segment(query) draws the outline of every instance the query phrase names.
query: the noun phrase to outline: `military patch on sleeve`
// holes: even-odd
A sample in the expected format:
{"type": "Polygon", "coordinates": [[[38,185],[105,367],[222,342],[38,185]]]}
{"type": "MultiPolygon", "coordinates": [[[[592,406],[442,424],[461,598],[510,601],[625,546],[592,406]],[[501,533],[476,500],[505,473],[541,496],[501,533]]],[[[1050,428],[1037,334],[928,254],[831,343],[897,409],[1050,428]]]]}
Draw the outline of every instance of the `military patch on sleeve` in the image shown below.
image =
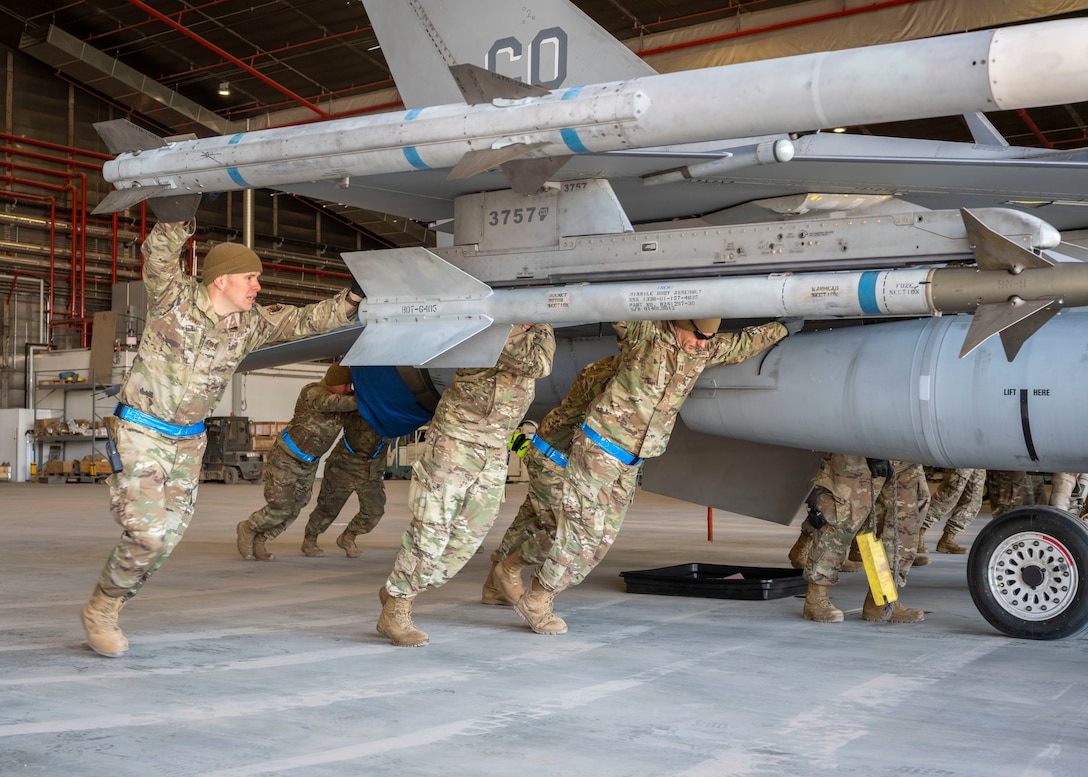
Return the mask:
{"type": "Polygon", "coordinates": [[[266,312],[274,313],[278,312],[283,309],[283,305],[278,303],[266,307],[266,312]]]}

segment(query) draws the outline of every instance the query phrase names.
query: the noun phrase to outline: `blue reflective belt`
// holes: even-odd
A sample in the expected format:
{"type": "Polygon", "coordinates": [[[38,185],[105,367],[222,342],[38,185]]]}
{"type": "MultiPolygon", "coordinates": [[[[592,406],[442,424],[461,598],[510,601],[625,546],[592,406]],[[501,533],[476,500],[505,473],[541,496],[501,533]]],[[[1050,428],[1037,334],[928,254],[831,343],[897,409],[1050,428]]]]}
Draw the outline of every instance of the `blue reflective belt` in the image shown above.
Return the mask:
{"type": "Polygon", "coordinates": [[[642,463],[643,459],[635,456],[602,436],[591,428],[584,422],[581,427],[586,436],[603,450],[621,462],[629,466],[635,466],[642,463]]]}
{"type": "Polygon", "coordinates": [[[189,426],[182,426],[166,422],[123,404],[118,403],[114,411],[114,415],[122,419],[145,427],[166,435],[179,438],[202,434],[205,430],[204,420],[189,426]]]}
{"type": "Polygon", "coordinates": [[[565,468],[567,464],[567,456],[546,442],[539,435],[535,435],[532,439],[532,445],[542,452],[548,458],[562,468],[565,468]]]}
{"type": "Polygon", "coordinates": [[[291,452],[297,457],[303,461],[309,463],[316,461],[320,457],[308,455],[300,449],[289,436],[287,428],[284,428],[281,433],[281,437],[291,452]]]}
{"type": "MultiPolygon", "coordinates": [[[[384,447],[386,440],[382,439],[379,445],[376,449],[373,454],[368,457],[371,459],[375,459],[384,447]]],[[[345,435],[343,439],[344,447],[353,455],[359,455],[350,445],[345,435]]]]}

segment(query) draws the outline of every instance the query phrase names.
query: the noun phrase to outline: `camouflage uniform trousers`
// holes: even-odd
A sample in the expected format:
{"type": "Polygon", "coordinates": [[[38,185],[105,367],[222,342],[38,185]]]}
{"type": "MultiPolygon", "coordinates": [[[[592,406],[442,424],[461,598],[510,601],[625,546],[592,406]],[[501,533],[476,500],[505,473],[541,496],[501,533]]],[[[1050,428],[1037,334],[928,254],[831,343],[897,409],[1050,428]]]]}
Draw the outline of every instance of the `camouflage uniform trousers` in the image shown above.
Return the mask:
{"type": "Polygon", "coordinates": [[[831,458],[829,467],[825,467],[817,478],[817,485],[822,489],[816,500],[816,507],[823,514],[826,524],[814,533],[814,540],[803,574],[806,581],[816,585],[831,586],[837,584],[842,566],[848,555],[850,544],[869,516],[875,501],[875,485],[864,457],[835,454],[831,458]]]}
{"type": "Polygon", "coordinates": [[[354,490],[358,498],[359,509],[345,530],[357,535],[369,533],[377,526],[385,512],[386,496],[384,482],[385,458],[383,448],[375,458],[350,453],[341,440],[327,459],[316,505],[309,518],[305,531],[306,536],[314,536],[324,533],[334,521],[354,490]]]}
{"type": "Polygon", "coordinates": [[[882,529],[880,535],[888,562],[896,578],[897,586],[901,588],[905,586],[907,576],[917,552],[918,536],[929,505],[930,497],[922,465],[893,462],[894,476],[886,480],[877,496],[875,513],[876,525],[882,529]]]}
{"type": "Polygon", "coordinates": [[[134,424],[117,419],[115,438],[124,470],[109,477],[112,515],[125,531],[109,556],[97,582],[107,596],[130,600],[156,570],[163,564],[181,539],[193,516],[206,437],[202,435],[183,438],[172,438],[134,424]]]}
{"type": "Polygon", "coordinates": [[[583,581],[607,553],[619,532],[634,495],[640,465],[631,466],[622,463],[592,442],[579,430],[574,437],[568,459],[557,518],[555,541],[536,576],[547,589],[557,592],[583,581]]]}
{"type": "Polygon", "coordinates": [[[962,532],[978,516],[983,498],[986,476],[986,469],[945,469],[943,480],[932,496],[928,512],[923,522],[922,532],[926,531],[929,527],[946,519],[944,530],[954,536],[962,532]]]}
{"type": "Polygon", "coordinates": [[[837,584],[840,570],[847,556],[851,542],[872,512],[889,565],[895,574],[898,588],[904,586],[916,552],[918,536],[929,495],[922,466],[893,461],[894,475],[886,480],[873,479],[863,457],[835,454],[828,469],[822,470],[816,482],[825,489],[817,498],[817,506],[826,518],[826,525],[815,533],[815,539],[804,573],[805,580],[813,584],[829,586],[837,584]]]}
{"type": "Polygon", "coordinates": [[[526,452],[524,461],[528,477],[528,492],[517,514],[505,533],[498,548],[491,554],[491,561],[496,563],[502,560],[520,549],[522,560],[531,565],[538,565],[544,561],[555,539],[557,520],[556,516],[566,471],[549,459],[536,447],[530,446],[526,452]]]}
{"type": "Polygon", "coordinates": [[[431,437],[423,455],[413,465],[413,476],[409,487],[408,500],[413,519],[403,535],[400,549],[385,588],[393,596],[412,597],[426,589],[440,587],[450,579],[472,558],[491,528],[499,510],[508,469],[506,449],[479,445],[439,434],[431,437]]]}
{"type": "Polygon", "coordinates": [[[248,521],[252,529],[267,540],[273,539],[285,531],[294,521],[311,498],[319,461],[307,462],[301,460],[290,452],[281,438],[277,437],[265,463],[262,478],[266,504],[250,516],[248,521]]]}
{"type": "Polygon", "coordinates": [[[987,474],[987,487],[992,517],[996,518],[1003,513],[1018,507],[1035,504],[1034,491],[1034,480],[1031,474],[1024,471],[1005,471],[989,470],[987,474]]]}

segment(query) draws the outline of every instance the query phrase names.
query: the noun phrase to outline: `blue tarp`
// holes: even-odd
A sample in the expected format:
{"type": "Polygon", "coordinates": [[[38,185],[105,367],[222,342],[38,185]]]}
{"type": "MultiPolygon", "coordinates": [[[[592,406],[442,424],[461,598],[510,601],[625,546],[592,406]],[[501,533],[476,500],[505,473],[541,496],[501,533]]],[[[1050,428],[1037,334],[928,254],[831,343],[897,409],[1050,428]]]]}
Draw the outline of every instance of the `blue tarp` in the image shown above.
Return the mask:
{"type": "Polygon", "coordinates": [[[359,411],[372,428],[384,438],[390,438],[408,435],[431,420],[433,413],[420,405],[404,383],[395,367],[365,367],[351,366],[351,370],[359,411]]]}

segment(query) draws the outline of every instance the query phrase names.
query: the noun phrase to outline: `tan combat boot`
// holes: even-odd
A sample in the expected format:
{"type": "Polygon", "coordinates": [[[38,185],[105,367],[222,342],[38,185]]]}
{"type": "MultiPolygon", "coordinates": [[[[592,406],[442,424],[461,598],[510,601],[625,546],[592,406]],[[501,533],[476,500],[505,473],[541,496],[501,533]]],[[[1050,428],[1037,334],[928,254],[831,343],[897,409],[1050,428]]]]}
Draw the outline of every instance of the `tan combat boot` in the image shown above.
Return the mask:
{"type": "Polygon", "coordinates": [[[266,539],[264,535],[254,532],[253,542],[252,545],[254,559],[262,561],[274,561],[277,557],[266,549],[265,544],[266,539]]]}
{"type": "Polygon", "coordinates": [[[336,541],[337,546],[344,550],[348,558],[357,558],[362,555],[362,551],[357,546],[355,542],[356,533],[350,531],[345,529],[336,541]]]}
{"type": "Polygon", "coordinates": [[[128,648],[128,642],[117,625],[119,613],[125,603],[122,599],[107,596],[100,587],[96,586],[89,600],[84,607],[81,615],[89,646],[96,652],[107,657],[120,657],[128,648]]]}
{"type": "Polygon", "coordinates": [[[487,605],[513,606],[514,602],[506,598],[496,583],[494,578],[495,568],[498,562],[493,563],[483,587],[481,597],[481,603],[487,605]]]}
{"type": "Polygon", "coordinates": [[[917,545],[916,552],[920,554],[928,553],[929,552],[928,548],[925,544],[925,531],[924,529],[919,532],[917,545]]]}
{"type": "Polygon", "coordinates": [[[255,560],[253,549],[255,534],[247,519],[238,523],[237,528],[237,548],[241,556],[246,560],[255,560]]]}
{"type": "Polygon", "coordinates": [[[301,547],[301,551],[304,556],[311,557],[320,557],[324,555],[324,552],[317,544],[318,535],[305,535],[303,543],[301,547]]]}
{"type": "Polygon", "coordinates": [[[929,564],[931,560],[929,555],[918,553],[920,554],[916,554],[912,562],[912,567],[921,567],[929,564]]]}
{"type": "Polygon", "coordinates": [[[395,647],[414,647],[426,645],[429,641],[428,635],[416,627],[411,619],[411,611],[414,597],[400,597],[390,596],[383,585],[379,590],[379,598],[382,603],[382,611],[378,620],[376,629],[379,634],[389,639],[395,647]]]}
{"type": "Polygon", "coordinates": [[[907,623],[916,623],[924,620],[924,610],[906,607],[897,602],[890,605],[877,605],[870,590],[867,595],[863,605],[862,616],[864,620],[874,622],[907,623]]]}
{"type": "Polygon", "coordinates": [[[528,623],[531,629],[536,633],[546,635],[560,635],[567,633],[567,625],[562,619],[554,615],[552,609],[554,597],[558,593],[549,590],[534,576],[530,586],[514,605],[516,610],[528,623]]]}
{"type": "Polygon", "coordinates": [[[954,541],[954,534],[946,530],[936,545],[936,552],[950,554],[963,554],[967,553],[967,548],[961,546],[954,541]]]}
{"type": "Polygon", "coordinates": [[[828,587],[809,582],[803,610],[803,617],[814,622],[827,623],[843,622],[844,618],[843,612],[835,607],[830,601],[827,594],[828,587]]]}
{"type": "Polygon", "coordinates": [[[493,568],[493,580],[503,596],[513,604],[521,599],[525,592],[524,586],[521,577],[522,570],[529,565],[524,561],[519,548],[504,559],[498,562],[493,568]]]}
{"type": "Polygon", "coordinates": [[[804,569],[806,565],[810,551],[814,542],[813,536],[803,531],[802,532],[788,553],[788,558],[793,569],[804,569]]]}

